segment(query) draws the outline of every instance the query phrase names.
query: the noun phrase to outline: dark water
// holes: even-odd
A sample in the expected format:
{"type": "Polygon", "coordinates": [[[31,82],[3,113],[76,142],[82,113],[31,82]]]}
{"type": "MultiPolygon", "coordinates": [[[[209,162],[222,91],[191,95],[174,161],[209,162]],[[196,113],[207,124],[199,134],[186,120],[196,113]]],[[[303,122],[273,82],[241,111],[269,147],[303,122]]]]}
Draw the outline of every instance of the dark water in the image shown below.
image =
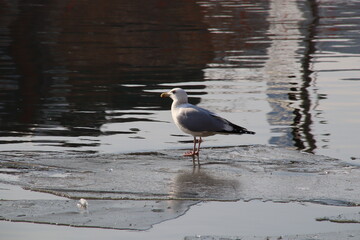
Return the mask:
{"type": "Polygon", "coordinates": [[[182,134],[171,126],[169,112],[170,102],[159,98],[159,93],[175,86],[186,88],[190,93],[192,102],[219,112],[232,120],[257,132],[256,138],[234,142],[234,138],[218,137],[207,145],[229,145],[263,143],[291,147],[305,151],[358,160],[356,129],[360,125],[359,118],[360,100],[359,93],[360,54],[359,17],[360,2],[354,1],[306,1],[170,1],[160,0],[110,1],[32,1],[0,1],[0,150],[103,151],[112,152],[172,148],[184,139],[175,135],[182,134]],[[349,132],[344,143],[344,131],[349,132]]]}

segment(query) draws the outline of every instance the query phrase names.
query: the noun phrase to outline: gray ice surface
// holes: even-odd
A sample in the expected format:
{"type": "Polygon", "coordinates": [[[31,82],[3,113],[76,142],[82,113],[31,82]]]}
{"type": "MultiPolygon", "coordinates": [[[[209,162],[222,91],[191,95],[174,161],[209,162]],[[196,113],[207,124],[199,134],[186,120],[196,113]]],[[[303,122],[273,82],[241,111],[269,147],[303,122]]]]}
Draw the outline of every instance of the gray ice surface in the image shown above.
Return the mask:
{"type": "Polygon", "coordinates": [[[360,231],[345,231],[343,232],[335,232],[327,233],[313,234],[295,235],[273,236],[217,236],[189,236],[184,238],[184,240],[353,240],[358,239],[358,236],[360,236],[360,231]]]}
{"type": "Polygon", "coordinates": [[[183,214],[193,202],[173,201],[169,202],[163,201],[136,201],[124,200],[120,201],[108,200],[101,200],[89,201],[89,205],[88,209],[77,209],[75,200],[19,200],[15,201],[0,201],[0,220],[10,220],[16,222],[28,222],[70,226],[79,227],[92,227],[118,229],[145,230],[149,229],[152,225],[166,220],[175,218],[183,214]]]}
{"type": "Polygon", "coordinates": [[[351,213],[336,215],[338,216],[332,216],[319,218],[316,220],[321,221],[328,221],[338,223],[355,223],[359,224],[360,222],[360,211],[356,213],[351,213]]]}
{"type": "Polygon", "coordinates": [[[297,201],[342,206],[358,206],[360,202],[360,170],[358,166],[352,166],[336,159],[280,148],[258,145],[260,146],[242,146],[222,148],[204,149],[200,157],[201,166],[194,166],[191,158],[182,157],[183,150],[171,150],[155,152],[124,154],[45,153],[37,152],[0,152],[0,166],[2,170],[0,181],[18,185],[31,190],[45,192],[66,197],[70,200],[20,200],[0,201],[0,215],[3,220],[37,222],[75,226],[145,230],[157,223],[183,215],[194,204],[200,201],[229,201],[258,199],[264,201],[284,202],[297,201]],[[83,197],[89,201],[88,211],[81,211],[76,208],[76,201],[83,197]]]}

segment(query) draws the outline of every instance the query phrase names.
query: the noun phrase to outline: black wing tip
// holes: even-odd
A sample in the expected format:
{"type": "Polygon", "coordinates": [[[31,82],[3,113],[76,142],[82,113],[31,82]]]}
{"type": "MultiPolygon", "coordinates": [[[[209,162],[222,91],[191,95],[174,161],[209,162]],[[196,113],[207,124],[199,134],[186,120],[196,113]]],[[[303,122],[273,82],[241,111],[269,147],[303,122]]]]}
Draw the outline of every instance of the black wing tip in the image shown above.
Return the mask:
{"type": "Polygon", "coordinates": [[[241,134],[250,134],[252,135],[257,134],[255,132],[251,131],[248,130],[243,128],[244,129],[236,129],[232,132],[234,133],[241,134]]]}
{"type": "Polygon", "coordinates": [[[230,134],[248,134],[255,135],[256,133],[252,131],[249,131],[245,129],[235,129],[231,131],[220,131],[217,133],[230,134]]]}
{"type": "Polygon", "coordinates": [[[247,134],[255,135],[256,133],[252,131],[251,131],[246,130],[242,133],[247,134]]]}
{"type": "Polygon", "coordinates": [[[232,123],[229,124],[233,127],[233,131],[232,131],[233,133],[244,134],[249,134],[254,135],[255,133],[255,132],[247,130],[246,128],[242,127],[239,126],[232,123]]]}

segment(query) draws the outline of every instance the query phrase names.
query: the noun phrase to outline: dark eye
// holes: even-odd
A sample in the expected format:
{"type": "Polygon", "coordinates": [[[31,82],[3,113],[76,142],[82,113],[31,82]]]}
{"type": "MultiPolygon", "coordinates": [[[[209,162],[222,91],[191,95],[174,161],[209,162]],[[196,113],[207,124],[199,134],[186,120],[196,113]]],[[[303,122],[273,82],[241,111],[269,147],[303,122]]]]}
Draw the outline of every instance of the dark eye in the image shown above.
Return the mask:
{"type": "Polygon", "coordinates": [[[176,92],[176,90],[173,90],[172,93],[175,94],[176,92]]]}

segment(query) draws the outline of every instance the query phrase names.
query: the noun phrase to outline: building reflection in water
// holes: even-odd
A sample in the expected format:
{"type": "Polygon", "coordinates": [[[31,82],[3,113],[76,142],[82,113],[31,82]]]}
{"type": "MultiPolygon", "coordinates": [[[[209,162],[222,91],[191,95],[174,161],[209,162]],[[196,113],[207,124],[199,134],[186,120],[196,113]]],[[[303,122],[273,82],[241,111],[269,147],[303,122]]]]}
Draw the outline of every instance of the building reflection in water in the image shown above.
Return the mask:
{"type": "Polygon", "coordinates": [[[294,1],[287,2],[275,0],[270,2],[269,16],[268,17],[270,24],[269,35],[274,36],[271,41],[271,45],[268,49],[269,58],[265,66],[266,72],[268,77],[267,82],[268,87],[267,94],[272,111],[268,115],[268,120],[271,125],[276,126],[272,131],[281,134],[271,138],[269,143],[282,146],[291,146],[292,144],[298,149],[304,150],[311,152],[316,148],[314,136],[311,132],[312,117],[310,111],[312,103],[308,90],[311,80],[309,67],[311,55],[314,51],[312,40],[314,36],[314,27],[316,16],[316,7],[315,3],[307,2],[300,4],[294,1]]]}
{"type": "MultiPolygon", "coordinates": [[[[202,1],[203,6],[206,10],[205,18],[212,35],[213,48],[216,55],[211,64],[208,64],[205,70],[205,78],[211,80],[227,79],[231,81],[234,88],[241,94],[249,94],[260,89],[255,88],[243,90],[247,80],[266,82],[266,98],[272,110],[267,113],[267,120],[271,128],[271,136],[268,142],[275,145],[289,147],[294,146],[298,149],[312,152],[316,147],[314,136],[311,132],[312,117],[310,110],[318,96],[311,96],[308,89],[311,82],[309,66],[314,48],[313,41],[317,20],[317,7],[315,1],[304,2],[272,0],[273,1],[260,1],[255,4],[248,3],[243,5],[236,1],[228,1],[224,3],[202,1]]],[[[233,100],[228,101],[234,106],[246,101],[246,97],[238,98],[234,96],[233,100]]],[[[223,94],[227,94],[235,89],[224,87],[223,94]]],[[[211,86],[206,86],[210,91],[219,92],[211,86]]],[[[238,109],[231,109],[233,113],[238,109]]]]}

